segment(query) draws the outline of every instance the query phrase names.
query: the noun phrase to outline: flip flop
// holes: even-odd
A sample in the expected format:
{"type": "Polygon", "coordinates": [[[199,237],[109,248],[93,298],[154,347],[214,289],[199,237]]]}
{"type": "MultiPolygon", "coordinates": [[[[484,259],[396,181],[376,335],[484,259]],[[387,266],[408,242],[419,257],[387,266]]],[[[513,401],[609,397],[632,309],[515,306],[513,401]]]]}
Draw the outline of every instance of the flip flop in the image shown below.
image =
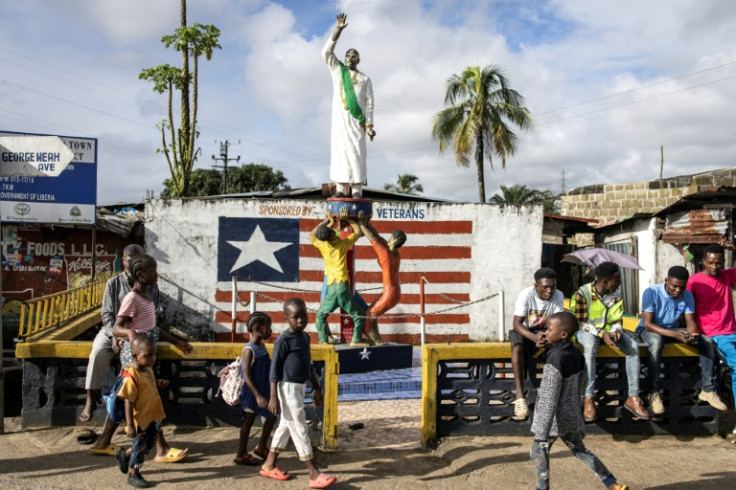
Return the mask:
{"type": "Polygon", "coordinates": [[[292,477],[289,473],[282,470],[277,467],[275,467],[269,471],[262,469],[259,472],[260,475],[269,478],[280,481],[284,481],[288,480],[292,477]]]}
{"type": "Polygon", "coordinates": [[[242,465],[253,466],[258,464],[251,454],[248,453],[242,457],[237,457],[233,459],[234,464],[242,465]]]}
{"type": "Polygon", "coordinates": [[[189,452],[188,448],[182,450],[173,448],[169,448],[166,456],[162,457],[155,457],[153,462],[160,463],[175,463],[180,461],[186,458],[189,452]]]}
{"type": "Polygon", "coordinates": [[[85,445],[92,444],[96,438],[96,434],[94,430],[88,429],[84,429],[77,437],[76,439],[79,444],[83,444],[85,445]]]}
{"type": "Polygon", "coordinates": [[[119,448],[115,455],[118,462],[120,471],[124,474],[127,474],[129,469],[129,459],[126,454],[126,450],[122,448],[119,448]]]}
{"type": "Polygon", "coordinates": [[[336,482],[337,480],[335,476],[326,474],[321,472],[316,480],[309,480],[309,488],[313,488],[320,489],[326,488],[336,482]]]}
{"type": "Polygon", "coordinates": [[[89,449],[93,454],[104,455],[115,456],[117,451],[122,447],[113,444],[109,444],[108,446],[102,449],[97,448],[93,447],[89,449]]]}

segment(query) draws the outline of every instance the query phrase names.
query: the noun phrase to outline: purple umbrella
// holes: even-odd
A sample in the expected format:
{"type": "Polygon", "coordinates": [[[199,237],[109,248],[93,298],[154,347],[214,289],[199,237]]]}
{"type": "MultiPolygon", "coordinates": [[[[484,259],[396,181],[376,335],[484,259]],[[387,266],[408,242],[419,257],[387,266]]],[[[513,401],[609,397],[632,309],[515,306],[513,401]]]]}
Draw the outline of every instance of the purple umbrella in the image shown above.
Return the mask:
{"type": "Polygon", "coordinates": [[[563,255],[562,262],[567,262],[575,264],[585,265],[594,268],[604,262],[612,262],[623,268],[643,270],[636,258],[630,255],[603,248],[589,248],[582,249],[563,255]]]}

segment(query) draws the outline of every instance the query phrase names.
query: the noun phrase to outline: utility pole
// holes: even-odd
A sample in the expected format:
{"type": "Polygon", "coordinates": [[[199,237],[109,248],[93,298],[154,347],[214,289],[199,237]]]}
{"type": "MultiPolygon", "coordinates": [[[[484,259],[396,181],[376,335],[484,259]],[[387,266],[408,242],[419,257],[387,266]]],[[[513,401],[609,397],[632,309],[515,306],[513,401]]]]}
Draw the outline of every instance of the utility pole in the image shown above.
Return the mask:
{"type": "MultiPolygon", "coordinates": [[[[236,158],[228,158],[228,150],[231,143],[227,140],[224,142],[220,142],[220,156],[218,157],[212,154],[212,159],[216,161],[222,160],[223,165],[213,165],[213,168],[223,168],[222,183],[222,188],[221,190],[222,194],[226,194],[227,178],[227,170],[229,161],[234,161],[239,162],[241,157],[239,156],[236,158]]],[[[240,144],[240,141],[237,142],[240,144]]]]}
{"type": "Polygon", "coordinates": [[[662,189],[663,173],[664,162],[663,145],[661,145],[660,150],[660,169],[659,176],[660,190],[662,189]]]}
{"type": "Polygon", "coordinates": [[[561,188],[560,195],[564,195],[565,193],[566,184],[565,177],[565,171],[563,168],[562,172],[561,183],[561,188]]]}

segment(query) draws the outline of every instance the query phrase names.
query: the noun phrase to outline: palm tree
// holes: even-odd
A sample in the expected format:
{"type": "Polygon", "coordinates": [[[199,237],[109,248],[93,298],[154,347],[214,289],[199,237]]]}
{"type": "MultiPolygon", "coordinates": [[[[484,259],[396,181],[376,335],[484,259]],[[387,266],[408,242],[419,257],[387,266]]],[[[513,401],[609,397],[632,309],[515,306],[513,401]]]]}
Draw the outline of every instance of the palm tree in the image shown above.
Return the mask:
{"type": "Polygon", "coordinates": [[[508,122],[523,130],[530,130],[533,124],[533,118],[527,108],[523,106],[524,98],[517,92],[509,88],[507,80],[500,66],[491,65],[482,69],[478,66],[467,67],[460,75],[455,74],[448,79],[445,104],[450,106],[435,115],[432,136],[434,140],[439,140],[439,148],[442,153],[451,142],[458,166],[469,167],[471,153],[474,149],[480,202],[485,202],[484,165],[484,157],[487,157],[493,169],[493,155],[501,159],[502,168],[505,168],[507,155],[513,155],[516,150],[517,136],[509,129],[508,122]]]}
{"type": "Polygon", "coordinates": [[[501,185],[501,194],[496,194],[489,199],[489,202],[497,204],[508,205],[520,205],[534,202],[535,197],[539,191],[529,188],[525,185],[515,185],[508,187],[501,185]]]}
{"type": "Polygon", "coordinates": [[[525,185],[513,185],[508,187],[501,185],[501,194],[496,194],[489,199],[490,203],[505,205],[542,204],[546,213],[555,213],[559,211],[557,205],[558,195],[549,190],[540,190],[529,188],[525,185]]]}
{"type": "Polygon", "coordinates": [[[417,176],[410,174],[400,174],[395,184],[393,183],[386,183],[384,186],[384,190],[392,191],[399,193],[415,195],[423,192],[423,186],[418,183],[419,178],[417,176]]]}

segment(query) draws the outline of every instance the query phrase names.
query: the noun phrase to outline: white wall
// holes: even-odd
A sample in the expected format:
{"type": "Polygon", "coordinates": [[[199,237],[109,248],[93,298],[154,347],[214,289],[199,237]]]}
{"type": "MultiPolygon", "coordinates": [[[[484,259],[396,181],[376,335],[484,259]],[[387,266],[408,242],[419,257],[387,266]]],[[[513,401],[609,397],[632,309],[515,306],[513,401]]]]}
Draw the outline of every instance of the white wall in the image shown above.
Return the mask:
{"type": "MultiPolygon", "coordinates": [[[[423,222],[430,230],[421,234],[408,233],[407,247],[427,247],[430,257],[420,260],[402,257],[401,271],[420,273],[427,270],[466,271],[470,273],[470,284],[430,284],[424,287],[427,294],[468,292],[471,302],[502,290],[506,292],[505,322],[508,330],[511,324],[514,300],[520,290],[533,283],[533,273],[540,266],[543,216],[541,206],[508,208],[484,204],[406,203],[375,202],[373,210],[373,221],[376,226],[383,220],[400,223],[423,222]],[[471,247],[471,257],[466,259],[431,259],[432,251],[444,246],[471,247]],[[432,222],[472,221],[472,233],[461,235],[440,233],[442,225],[432,222]]],[[[159,262],[160,288],[179,302],[215,321],[219,310],[229,314],[229,300],[216,299],[216,291],[231,291],[230,281],[217,281],[219,217],[240,218],[295,218],[317,220],[324,216],[324,203],[320,201],[237,199],[214,200],[190,199],[185,200],[154,200],[146,202],[146,248],[159,262]]],[[[452,313],[468,313],[470,318],[468,323],[427,324],[427,334],[467,334],[473,340],[497,340],[498,324],[498,301],[494,299],[457,310],[452,313]]],[[[310,280],[294,283],[277,283],[283,286],[308,290],[308,307],[317,309],[319,300],[313,296],[321,289],[321,281],[310,280]]],[[[419,334],[418,322],[394,322],[381,324],[381,334],[419,334]]],[[[399,314],[417,314],[420,308],[415,302],[402,300],[390,313],[399,314]]],[[[356,260],[356,270],[380,272],[378,264],[372,257],[356,260]]],[[[419,292],[418,282],[402,284],[402,297],[416,297],[419,292]]],[[[300,268],[321,268],[322,258],[300,257],[300,268]]],[[[259,309],[272,310],[275,324],[281,320],[276,313],[281,308],[279,303],[269,305],[259,304],[259,309]]],[[[308,230],[303,223],[299,236],[301,245],[311,247],[308,240],[308,230]]],[[[427,313],[453,305],[446,302],[426,305],[427,313]]],[[[240,291],[250,288],[260,291],[267,289],[264,285],[240,284],[240,291]]],[[[358,289],[382,286],[377,283],[358,285],[358,289]]],[[[357,245],[369,246],[364,238],[357,245]]]]}
{"type": "Polygon", "coordinates": [[[623,223],[617,231],[614,225],[602,235],[603,243],[607,244],[621,242],[629,242],[632,237],[636,237],[638,261],[643,270],[638,271],[637,277],[639,290],[639,303],[641,306],[641,297],[645,289],[656,282],[661,282],[658,277],[657,258],[657,239],[656,234],[657,218],[643,218],[623,223]]]}

